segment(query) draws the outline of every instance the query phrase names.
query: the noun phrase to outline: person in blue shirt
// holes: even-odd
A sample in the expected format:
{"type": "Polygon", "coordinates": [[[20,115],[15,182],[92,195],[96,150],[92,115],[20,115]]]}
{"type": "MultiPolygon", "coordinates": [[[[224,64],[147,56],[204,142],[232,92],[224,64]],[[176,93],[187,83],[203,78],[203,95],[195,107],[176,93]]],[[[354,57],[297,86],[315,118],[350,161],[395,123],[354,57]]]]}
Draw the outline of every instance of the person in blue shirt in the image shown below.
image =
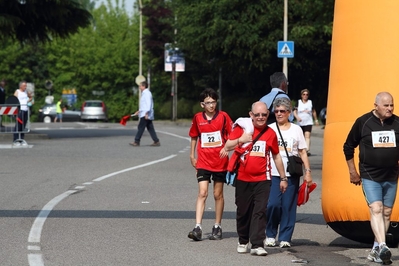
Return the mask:
{"type": "Polygon", "coordinates": [[[148,88],[148,83],[144,81],[140,83],[139,87],[141,94],[139,106],[139,110],[133,115],[138,115],[139,117],[138,131],[135,137],[135,141],[129,144],[135,146],[139,146],[142,135],[146,127],[150,135],[154,142],[150,146],[160,146],[160,142],[155,131],[153,123],[154,117],[154,111],[153,106],[154,106],[152,94],[148,88]]]}
{"type": "MultiPolygon", "coordinates": [[[[273,111],[273,103],[276,98],[279,98],[284,97],[290,99],[288,95],[287,96],[288,81],[285,74],[282,72],[274,72],[270,77],[270,84],[272,88],[270,92],[261,98],[260,101],[266,103],[269,109],[270,114],[267,120],[267,124],[270,124],[276,122],[276,118],[273,111]]],[[[289,119],[290,123],[294,118],[293,114],[290,114],[289,119]]]]}

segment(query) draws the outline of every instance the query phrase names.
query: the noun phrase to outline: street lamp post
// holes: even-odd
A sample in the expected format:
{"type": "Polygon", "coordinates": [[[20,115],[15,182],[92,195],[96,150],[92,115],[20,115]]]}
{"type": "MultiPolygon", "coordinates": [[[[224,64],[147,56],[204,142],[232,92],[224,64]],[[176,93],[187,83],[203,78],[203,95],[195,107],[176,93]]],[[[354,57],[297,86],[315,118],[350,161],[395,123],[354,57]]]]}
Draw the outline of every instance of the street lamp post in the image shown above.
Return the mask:
{"type": "MultiPolygon", "coordinates": [[[[143,8],[142,4],[142,0],[138,0],[139,4],[140,25],[139,34],[139,74],[136,78],[136,80],[135,80],[137,85],[140,85],[140,83],[146,80],[144,76],[142,74],[142,8],[143,8]]],[[[141,90],[139,90],[138,97],[138,102],[140,102],[141,94],[141,90]]]]}
{"type": "Polygon", "coordinates": [[[139,0],[139,5],[140,23],[139,40],[139,74],[141,77],[142,73],[142,6],[142,0],[139,0]]]}
{"type": "MultiPolygon", "coordinates": [[[[283,29],[284,33],[283,39],[286,43],[287,39],[288,23],[288,0],[284,0],[284,24],[283,29]]],[[[283,72],[286,76],[288,80],[288,72],[287,61],[287,57],[284,57],[283,60],[283,72]]],[[[288,90],[288,88],[286,89],[288,90]]],[[[288,93],[288,91],[286,92],[288,93]]]]}

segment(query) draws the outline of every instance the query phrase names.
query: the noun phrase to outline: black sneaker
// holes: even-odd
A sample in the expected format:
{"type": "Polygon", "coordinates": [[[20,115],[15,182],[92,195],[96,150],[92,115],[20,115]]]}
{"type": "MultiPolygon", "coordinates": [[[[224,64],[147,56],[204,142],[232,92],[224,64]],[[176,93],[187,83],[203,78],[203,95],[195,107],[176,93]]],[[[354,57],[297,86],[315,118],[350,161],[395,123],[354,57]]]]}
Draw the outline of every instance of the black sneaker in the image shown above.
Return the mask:
{"type": "Polygon", "coordinates": [[[194,240],[195,241],[201,241],[202,239],[202,231],[199,226],[198,226],[193,229],[193,230],[189,232],[188,236],[189,238],[194,240]]]}
{"type": "Polygon", "coordinates": [[[222,238],[222,230],[220,226],[217,227],[213,226],[212,231],[213,232],[209,235],[209,239],[212,240],[221,240],[222,238]]]}

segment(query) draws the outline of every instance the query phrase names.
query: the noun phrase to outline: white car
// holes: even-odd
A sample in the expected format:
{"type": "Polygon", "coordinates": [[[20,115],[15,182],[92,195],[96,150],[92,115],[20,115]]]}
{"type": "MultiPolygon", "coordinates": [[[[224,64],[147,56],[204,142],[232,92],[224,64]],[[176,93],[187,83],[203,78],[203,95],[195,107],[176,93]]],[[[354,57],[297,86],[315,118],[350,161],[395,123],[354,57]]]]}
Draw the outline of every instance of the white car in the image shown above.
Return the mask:
{"type": "Polygon", "coordinates": [[[104,102],[100,100],[87,100],[82,104],[81,113],[81,120],[85,122],[88,121],[102,121],[107,122],[108,120],[106,106],[104,102]]]}

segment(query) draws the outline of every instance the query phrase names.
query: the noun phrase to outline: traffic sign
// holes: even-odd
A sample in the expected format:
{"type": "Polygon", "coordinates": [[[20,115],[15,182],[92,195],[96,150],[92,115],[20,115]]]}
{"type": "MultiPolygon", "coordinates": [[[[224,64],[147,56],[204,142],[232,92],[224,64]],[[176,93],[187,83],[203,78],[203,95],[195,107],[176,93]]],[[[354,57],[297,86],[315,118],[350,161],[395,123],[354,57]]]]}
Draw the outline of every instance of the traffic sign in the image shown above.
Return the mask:
{"type": "Polygon", "coordinates": [[[142,75],[138,75],[135,80],[136,84],[139,85],[141,84],[139,83],[146,81],[146,78],[142,75]]]}
{"type": "Polygon", "coordinates": [[[278,41],[277,46],[277,57],[280,58],[293,58],[294,56],[294,42],[292,41],[278,41]]]}

